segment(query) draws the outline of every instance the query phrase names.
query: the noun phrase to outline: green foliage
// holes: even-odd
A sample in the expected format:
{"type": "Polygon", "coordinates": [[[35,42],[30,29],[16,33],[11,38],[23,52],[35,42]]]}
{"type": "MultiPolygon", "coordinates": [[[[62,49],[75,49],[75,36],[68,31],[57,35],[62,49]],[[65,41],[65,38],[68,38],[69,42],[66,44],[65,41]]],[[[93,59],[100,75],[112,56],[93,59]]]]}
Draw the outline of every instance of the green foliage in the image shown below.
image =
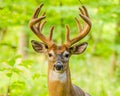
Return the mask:
{"type": "MultiPolygon", "coordinates": [[[[31,39],[37,39],[35,35],[31,32],[28,26],[29,20],[30,20],[35,9],[39,6],[42,1],[45,5],[41,13],[45,11],[47,12],[46,16],[47,22],[43,31],[44,35],[48,35],[51,25],[55,25],[54,35],[54,39],[59,45],[61,42],[61,33],[65,34],[65,24],[69,24],[71,31],[71,39],[78,34],[77,27],[73,17],[78,17],[82,24],[84,23],[80,18],[78,14],[79,12],[78,7],[81,6],[79,0],[51,0],[53,1],[47,0],[0,0],[0,37],[2,36],[4,39],[0,39],[0,95],[6,95],[9,88],[10,92],[10,96],[48,96],[47,75],[47,66],[45,58],[41,55],[35,54],[32,48],[30,42],[25,49],[28,54],[28,58],[21,61],[22,57],[21,55],[18,55],[18,46],[20,33],[23,32],[26,34],[29,43],[31,39]],[[61,18],[62,20],[63,26],[61,26],[61,18]],[[5,34],[2,29],[6,29],[5,34]],[[62,6],[60,6],[60,2],[62,2],[62,6]],[[4,36],[2,35],[4,33],[4,36]]],[[[87,7],[90,14],[91,19],[92,23],[92,29],[88,36],[82,41],[88,41],[89,45],[85,53],[84,53],[79,56],[72,56],[70,60],[70,65],[72,78],[72,82],[91,94],[93,96],[120,96],[120,64],[120,40],[119,36],[120,32],[120,24],[119,26],[120,20],[120,0],[112,0],[114,1],[109,0],[103,1],[105,0],[81,0],[87,7]],[[116,69],[112,77],[110,74],[111,67],[112,65],[113,53],[117,53],[116,62],[116,69]]]]}

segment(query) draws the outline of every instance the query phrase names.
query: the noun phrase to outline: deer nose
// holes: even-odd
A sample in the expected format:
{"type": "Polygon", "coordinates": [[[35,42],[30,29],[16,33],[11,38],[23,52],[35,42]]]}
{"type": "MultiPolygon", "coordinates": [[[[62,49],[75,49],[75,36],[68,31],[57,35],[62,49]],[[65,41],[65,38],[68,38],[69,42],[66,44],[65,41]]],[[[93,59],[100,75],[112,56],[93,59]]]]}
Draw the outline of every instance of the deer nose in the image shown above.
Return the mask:
{"type": "Polygon", "coordinates": [[[63,64],[62,64],[58,62],[58,63],[54,65],[54,68],[59,71],[62,70],[63,70],[63,64]]]}

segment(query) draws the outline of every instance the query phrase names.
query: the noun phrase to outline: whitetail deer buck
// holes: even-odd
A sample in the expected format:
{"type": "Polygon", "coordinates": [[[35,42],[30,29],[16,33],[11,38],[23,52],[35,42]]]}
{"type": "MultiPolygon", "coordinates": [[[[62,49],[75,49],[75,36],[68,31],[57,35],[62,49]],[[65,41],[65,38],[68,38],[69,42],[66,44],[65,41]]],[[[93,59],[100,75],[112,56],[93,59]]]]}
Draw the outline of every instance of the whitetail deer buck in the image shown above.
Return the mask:
{"type": "Polygon", "coordinates": [[[78,19],[76,17],[75,20],[76,21],[79,31],[79,33],[76,38],[70,39],[70,30],[68,24],[66,27],[66,43],[61,46],[57,46],[52,40],[52,37],[54,26],[51,27],[50,32],[49,38],[47,38],[41,33],[44,25],[46,22],[47,21],[41,22],[46,16],[45,15],[45,11],[38,19],[38,15],[40,11],[43,6],[43,4],[41,4],[36,10],[31,20],[30,21],[29,25],[31,29],[37,36],[42,42],[40,42],[32,40],[32,45],[34,50],[40,53],[46,53],[48,57],[48,83],[49,95],[52,96],[90,96],[79,88],[71,83],[71,78],[69,64],[69,59],[72,54],[80,54],[85,51],[86,47],[87,47],[87,43],[85,41],[84,43],[72,46],[72,45],[76,43],[83,38],[88,34],[90,30],[92,25],[86,8],[83,5],[82,8],[79,8],[80,12],[80,16],[84,21],[84,27],[83,29],[78,19]],[[45,43],[42,43],[43,42],[45,43]]]}

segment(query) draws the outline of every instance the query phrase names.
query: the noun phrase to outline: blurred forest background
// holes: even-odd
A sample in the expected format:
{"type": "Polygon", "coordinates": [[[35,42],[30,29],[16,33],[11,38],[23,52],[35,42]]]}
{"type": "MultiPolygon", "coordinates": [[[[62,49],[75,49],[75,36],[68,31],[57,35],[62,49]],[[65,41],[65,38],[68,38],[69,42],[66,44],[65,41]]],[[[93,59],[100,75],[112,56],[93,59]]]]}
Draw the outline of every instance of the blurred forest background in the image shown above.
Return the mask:
{"type": "MultiPolygon", "coordinates": [[[[82,23],[82,21],[79,16],[79,11],[78,9],[81,5],[79,0],[0,0],[0,96],[48,96],[47,83],[47,62],[45,56],[34,52],[31,46],[31,40],[39,40],[32,32],[28,26],[29,21],[31,18],[35,10],[40,4],[42,2],[44,3],[44,7],[41,12],[46,11],[47,15],[46,20],[48,21],[44,28],[43,33],[47,35],[49,32],[51,25],[55,25],[54,36],[55,41],[58,43],[64,42],[65,28],[65,24],[69,24],[71,29],[71,38],[77,35],[78,31],[77,26],[75,22],[74,17],[78,17],[82,23]]],[[[81,42],[85,41],[89,43],[87,50],[82,54],[78,56],[72,56],[70,60],[70,65],[72,77],[72,82],[91,94],[93,96],[120,96],[120,0],[81,0],[82,2],[87,8],[89,12],[93,26],[91,32],[81,42]]]]}

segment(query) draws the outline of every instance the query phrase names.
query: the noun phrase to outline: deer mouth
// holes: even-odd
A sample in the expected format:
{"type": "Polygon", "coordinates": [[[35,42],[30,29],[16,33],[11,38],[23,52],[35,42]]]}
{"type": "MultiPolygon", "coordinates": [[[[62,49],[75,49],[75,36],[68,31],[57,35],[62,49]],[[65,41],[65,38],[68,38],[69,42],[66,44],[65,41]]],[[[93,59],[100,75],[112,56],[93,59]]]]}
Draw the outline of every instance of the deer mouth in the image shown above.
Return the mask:
{"type": "Polygon", "coordinates": [[[53,70],[58,73],[63,73],[65,71],[63,69],[59,70],[55,69],[53,70]]]}

